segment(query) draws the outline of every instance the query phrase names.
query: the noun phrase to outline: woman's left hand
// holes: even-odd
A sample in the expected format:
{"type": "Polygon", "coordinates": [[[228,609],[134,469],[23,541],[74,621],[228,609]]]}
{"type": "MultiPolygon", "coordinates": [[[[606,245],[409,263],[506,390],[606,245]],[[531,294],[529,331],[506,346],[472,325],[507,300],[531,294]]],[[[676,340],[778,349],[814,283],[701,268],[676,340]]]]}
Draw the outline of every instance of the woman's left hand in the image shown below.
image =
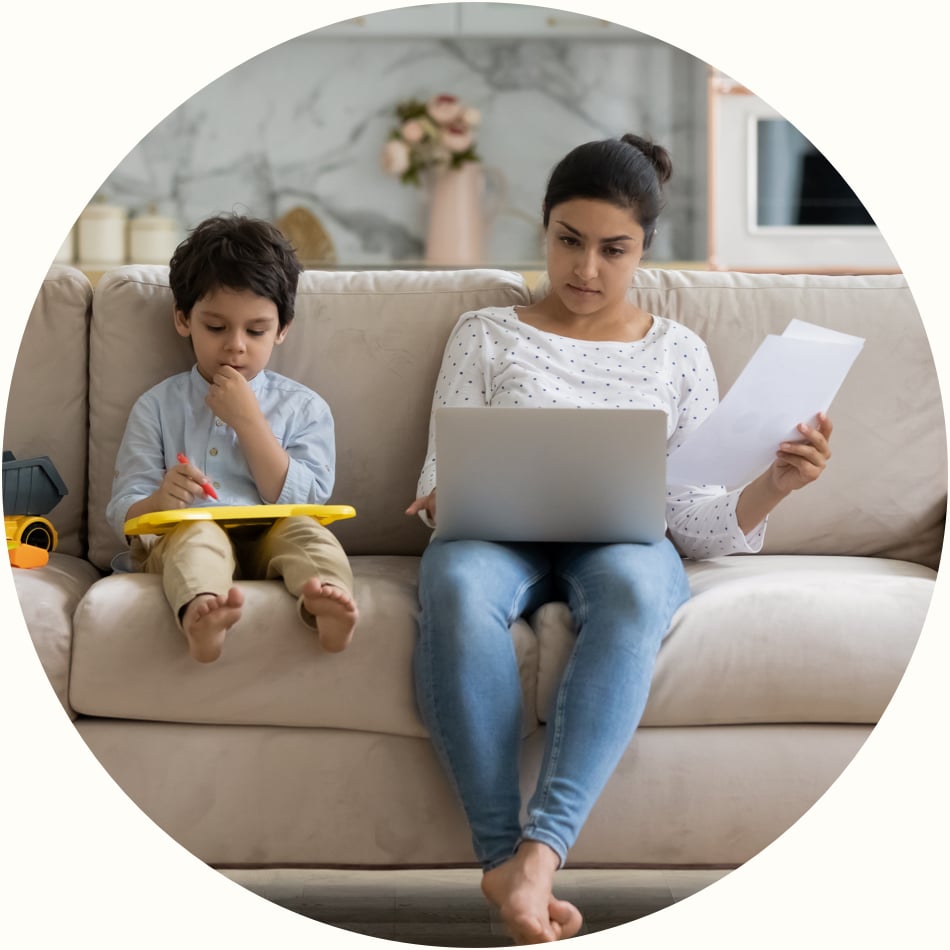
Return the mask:
{"type": "Polygon", "coordinates": [[[833,428],[831,421],[826,414],[820,412],[817,416],[817,428],[803,423],[797,427],[803,437],[802,441],[781,443],[775,460],[769,470],[769,478],[774,489],[783,494],[799,489],[814,481],[822,474],[831,455],[829,443],[833,428]]]}

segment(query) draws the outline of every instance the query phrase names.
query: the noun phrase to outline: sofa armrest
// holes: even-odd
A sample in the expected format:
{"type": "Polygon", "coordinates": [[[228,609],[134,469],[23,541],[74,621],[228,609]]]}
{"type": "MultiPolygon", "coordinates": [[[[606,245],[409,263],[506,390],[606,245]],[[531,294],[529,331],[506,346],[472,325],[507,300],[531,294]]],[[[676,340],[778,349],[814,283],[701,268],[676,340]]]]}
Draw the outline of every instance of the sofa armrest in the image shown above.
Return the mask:
{"type": "Polygon", "coordinates": [[[48,517],[58,532],[57,551],[81,558],[86,550],[85,502],[87,481],[88,383],[88,338],[93,289],[87,277],[75,268],[54,264],[43,282],[32,309],[19,347],[9,392],[2,449],[11,451],[20,460],[48,455],[69,492],[52,509],[48,517]]]}
{"type": "Polygon", "coordinates": [[[26,569],[13,569],[14,582],[22,613],[34,646],[44,670],[62,706],[71,719],[77,718],[68,701],[68,688],[72,649],[73,613],[88,589],[101,575],[90,563],[74,556],[53,552],[45,567],[26,569]]]}

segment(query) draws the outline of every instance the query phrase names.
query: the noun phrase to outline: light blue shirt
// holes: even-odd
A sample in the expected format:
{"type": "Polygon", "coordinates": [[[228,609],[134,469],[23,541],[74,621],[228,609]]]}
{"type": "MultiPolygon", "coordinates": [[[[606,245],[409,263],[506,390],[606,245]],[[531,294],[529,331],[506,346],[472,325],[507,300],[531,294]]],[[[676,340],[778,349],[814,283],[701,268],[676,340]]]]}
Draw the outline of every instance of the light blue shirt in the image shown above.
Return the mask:
{"type": "MultiPolygon", "coordinates": [[[[167,470],[177,464],[177,453],[183,453],[212,483],[219,498],[196,497],[194,506],[264,505],[233,429],[217,418],[204,401],[210,387],[194,366],[191,371],[168,378],[141,395],[132,408],[117,455],[111,500],[106,510],[106,518],[121,538],[129,507],[157,490],[167,470]]],[[[317,394],[300,383],[265,369],[248,382],[274,435],[291,459],[278,504],[324,504],[331,495],[335,474],[334,424],[328,404],[317,394]]]]}

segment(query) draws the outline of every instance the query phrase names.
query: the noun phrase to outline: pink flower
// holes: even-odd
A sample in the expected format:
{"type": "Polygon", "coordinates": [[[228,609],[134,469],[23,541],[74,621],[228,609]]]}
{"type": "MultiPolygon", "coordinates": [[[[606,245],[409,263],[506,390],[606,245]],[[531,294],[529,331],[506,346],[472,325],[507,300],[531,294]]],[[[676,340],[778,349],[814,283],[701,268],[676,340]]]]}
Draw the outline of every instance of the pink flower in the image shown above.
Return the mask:
{"type": "Polygon", "coordinates": [[[384,171],[389,174],[396,175],[401,175],[408,170],[410,163],[410,149],[406,143],[398,139],[390,139],[385,143],[381,157],[381,163],[384,171]]]}
{"type": "Polygon", "coordinates": [[[397,103],[394,112],[397,120],[383,146],[380,162],[384,171],[397,177],[405,184],[418,187],[422,185],[428,171],[449,168],[458,168],[467,162],[480,162],[481,158],[476,152],[475,131],[482,118],[479,110],[468,106],[453,94],[439,94],[425,101],[414,97],[397,103]]]}
{"type": "Polygon", "coordinates": [[[401,135],[404,140],[412,145],[421,142],[425,135],[425,131],[421,123],[415,119],[410,119],[403,124],[401,128],[401,135]]]}
{"type": "Polygon", "coordinates": [[[455,95],[441,94],[432,98],[427,105],[427,111],[434,121],[440,124],[447,124],[453,122],[461,115],[462,109],[461,103],[455,95]]]}
{"type": "Polygon", "coordinates": [[[443,129],[442,136],[442,142],[447,149],[454,153],[461,153],[469,149],[472,144],[472,135],[467,126],[459,123],[449,125],[443,129]]]}

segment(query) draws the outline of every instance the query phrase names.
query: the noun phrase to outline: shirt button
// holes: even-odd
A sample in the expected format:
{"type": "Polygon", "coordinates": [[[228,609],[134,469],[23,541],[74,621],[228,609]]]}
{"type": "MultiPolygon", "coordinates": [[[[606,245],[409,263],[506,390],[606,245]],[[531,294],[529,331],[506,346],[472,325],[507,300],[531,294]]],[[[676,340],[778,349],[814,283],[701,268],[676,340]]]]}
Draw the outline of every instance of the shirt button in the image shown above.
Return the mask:
{"type": "Polygon", "coordinates": [[[223,421],[219,418],[215,418],[214,422],[215,426],[220,427],[224,425],[223,421]]]}
{"type": "Polygon", "coordinates": [[[218,449],[213,447],[209,450],[209,454],[212,456],[216,456],[218,453],[218,449]]]}

